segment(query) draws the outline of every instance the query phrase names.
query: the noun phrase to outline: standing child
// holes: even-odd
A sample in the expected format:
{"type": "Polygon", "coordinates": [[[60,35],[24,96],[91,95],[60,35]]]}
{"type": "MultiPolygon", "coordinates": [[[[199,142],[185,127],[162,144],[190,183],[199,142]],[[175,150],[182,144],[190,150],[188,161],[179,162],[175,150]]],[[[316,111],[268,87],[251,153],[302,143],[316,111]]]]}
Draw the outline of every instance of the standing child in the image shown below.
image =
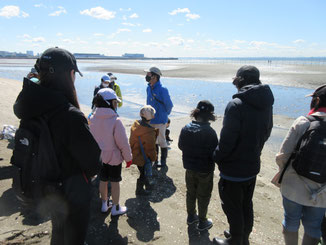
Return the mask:
{"type": "Polygon", "coordinates": [[[125,129],[116,112],[119,100],[115,92],[109,88],[104,88],[99,90],[93,101],[96,108],[93,114],[90,118],[90,129],[101,150],[101,157],[103,165],[100,175],[100,182],[99,189],[102,201],[102,205],[101,212],[108,212],[108,194],[107,185],[109,180],[111,183],[111,190],[113,206],[112,205],[111,216],[120,215],[126,213],[127,208],[119,205],[120,189],[119,183],[122,179],[121,176],[122,160],[126,161],[127,165],[127,169],[131,165],[132,161],[131,151],[125,129]]]}
{"type": "Polygon", "coordinates": [[[199,102],[196,108],[192,111],[191,116],[195,120],[185,126],[181,131],[179,138],[178,146],[182,152],[183,165],[186,170],[186,175],[185,177],[187,190],[186,201],[187,211],[188,215],[187,220],[188,225],[199,222],[198,229],[200,231],[208,230],[213,226],[212,221],[206,217],[209,203],[213,186],[213,181],[215,165],[212,156],[218,144],[218,138],[216,132],[210,125],[209,121],[215,121],[214,107],[207,99],[199,102]],[[196,201],[198,201],[198,217],[196,213],[196,201]]]}
{"type": "Polygon", "coordinates": [[[134,164],[136,164],[140,173],[140,177],[137,180],[136,195],[150,195],[149,189],[151,188],[148,178],[146,178],[144,171],[144,167],[145,161],[141,150],[139,140],[139,136],[143,146],[145,154],[151,161],[155,161],[157,157],[155,146],[156,139],[158,134],[158,129],[156,129],[149,124],[150,120],[154,118],[155,113],[155,109],[150,105],[146,105],[141,108],[140,113],[141,120],[136,120],[133,124],[131,128],[130,140],[130,144],[132,151],[133,158],[132,160],[134,164]],[[144,190],[144,184],[147,187],[144,190]]]}

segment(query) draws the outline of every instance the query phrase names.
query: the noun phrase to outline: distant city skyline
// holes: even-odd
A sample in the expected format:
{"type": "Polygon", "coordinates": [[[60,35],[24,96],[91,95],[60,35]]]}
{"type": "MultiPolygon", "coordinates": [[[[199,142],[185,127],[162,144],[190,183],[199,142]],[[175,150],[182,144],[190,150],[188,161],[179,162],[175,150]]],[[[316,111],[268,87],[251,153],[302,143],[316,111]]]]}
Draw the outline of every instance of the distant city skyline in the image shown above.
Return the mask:
{"type": "Polygon", "coordinates": [[[96,53],[111,56],[120,56],[126,53],[139,53],[149,57],[278,57],[326,57],[326,35],[324,31],[326,20],[324,12],[326,8],[326,0],[276,0],[272,1],[250,0],[245,1],[237,0],[224,1],[220,0],[208,0],[204,1],[188,0],[181,0],[177,1],[167,0],[163,2],[142,0],[106,1],[99,0],[78,2],[58,0],[32,0],[28,1],[18,0],[1,0],[0,5],[0,50],[5,50],[24,53],[28,50],[37,53],[42,53],[45,49],[55,46],[65,48],[74,53],[96,53]]]}

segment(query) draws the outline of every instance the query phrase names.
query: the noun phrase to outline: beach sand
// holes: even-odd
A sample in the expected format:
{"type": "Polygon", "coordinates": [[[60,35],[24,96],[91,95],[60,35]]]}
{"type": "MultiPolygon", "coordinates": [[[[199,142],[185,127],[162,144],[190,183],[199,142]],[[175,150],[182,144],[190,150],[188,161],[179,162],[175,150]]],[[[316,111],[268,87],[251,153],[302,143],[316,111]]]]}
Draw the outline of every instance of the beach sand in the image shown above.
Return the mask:
{"type": "MultiPolygon", "coordinates": [[[[100,213],[100,202],[96,188],[94,186],[94,196],[92,204],[91,217],[88,234],[87,244],[201,244],[209,244],[215,235],[223,238],[223,230],[228,229],[228,223],[222,210],[217,188],[219,170],[215,169],[214,187],[208,213],[208,217],[212,219],[214,225],[209,231],[198,236],[193,226],[186,226],[186,209],[185,205],[186,191],[184,176],[185,171],[182,165],[181,151],[177,148],[178,138],[181,128],[190,121],[189,117],[172,118],[170,127],[172,142],[167,162],[168,166],[168,172],[155,171],[157,183],[153,192],[149,198],[136,198],[135,194],[136,180],[138,176],[138,169],[134,166],[126,170],[123,162],[123,169],[121,187],[121,203],[128,206],[128,215],[123,215],[117,219],[100,213]]],[[[284,244],[281,231],[283,214],[279,189],[269,182],[277,171],[277,167],[274,159],[281,142],[294,119],[282,116],[274,115],[274,127],[270,138],[265,145],[262,155],[261,171],[258,176],[253,200],[255,217],[254,229],[250,237],[251,244],[256,245],[269,244],[284,244]]],[[[36,214],[23,206],[17,201],[11,188],[11,170],[10,159],[12,152],[10,143],[6,140],[0,140],[0,198],[0,244],[30,244],[34,242],[41,244],[49,244],[51,229],[50,221],[46,219],[40,222],[36,214]]],[[[188,78],[227,79],[232,78],[239,65],[229,65],[216,72],[219,65],[215,64],[211,66],[203,65],[192,65],[172,71],[162,71],[165,76],[188,78]]],[[[18,81],[0,78],[0,89],[2,93],[0,105],[0,127],[7,124],[18,126],[19,120],[13,115],[12,106],[23,84],[18,81]]],[[[293,84],[300,80],[302,87],[308,87],[305,79],[296,80],[299,75],[286,73],[280,74],[274,73],[265,79],[276,79],[278,75],[283,78],[287,77],[293,84]]],[[[145,74],[139,69],[125,69],[114,67],[102,67],[97,70],[136,74],[145,74]]],[[[218,114],[218,120],[211,124],[219,135],[222,123],[222,116],[218,114]]],[[[136,119],[121,118],[129,135],[131,123],[136,119]]],[[[316,85],[322,82],[319,74],[324,74],[326,70],[320,68],[319,73],[315,77],[316,85]]],[[[87,116],[90,109],[82,105],[81,109],[87,116]]]]}

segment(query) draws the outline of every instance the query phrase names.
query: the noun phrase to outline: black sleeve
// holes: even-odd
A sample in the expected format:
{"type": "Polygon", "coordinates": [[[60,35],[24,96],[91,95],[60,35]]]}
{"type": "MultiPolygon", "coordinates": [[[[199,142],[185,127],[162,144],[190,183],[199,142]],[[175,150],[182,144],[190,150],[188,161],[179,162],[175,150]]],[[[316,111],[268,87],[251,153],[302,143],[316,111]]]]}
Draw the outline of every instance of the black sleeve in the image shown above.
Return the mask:
{"type": "Polygon", "coordinates": [[[237,104],[232,101],[227,105],[225,112],[223,121],[223,125],[220,136],[220,140],[218,149],[214,151],[214,160],[217,164],[218,163],[223,160],[223,158],[227,157],[235,148],[237,144],[240,133],[241,123],[240,112],[237,106],[237,104]]]}
{"type": "Polygon", "coordinates": [[[86,119],[84,115],[80,111],[76,109],[75,111],[70,111],[69,130],[69,140],[68,149],[72,157],[77,163],[83,172],[89,177],[96,175],[99,171],[101,167],[100,154],[100,149],[97,143],[90,132],[88,124],[86,119]]]}

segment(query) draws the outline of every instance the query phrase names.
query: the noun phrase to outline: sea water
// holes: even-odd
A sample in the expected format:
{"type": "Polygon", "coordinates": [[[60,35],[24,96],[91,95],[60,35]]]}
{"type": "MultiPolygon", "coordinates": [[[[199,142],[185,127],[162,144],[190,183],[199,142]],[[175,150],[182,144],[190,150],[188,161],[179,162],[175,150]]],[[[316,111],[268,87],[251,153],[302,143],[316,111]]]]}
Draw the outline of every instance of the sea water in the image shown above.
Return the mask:
{"type": "MultiPolygon", "coordinates": [[[[230,81],[226,82],[204,81],[196,79],[167,78],[162,77],[161,81],[163,85],[167,87],[174,105],[171,117],[182,116],[189,115],[190,111],[195,108],[196,104],[201,100],[209,100],[215,105],[215,111],[217,115],[223,115],[225,107],[232,97],[237,91],[230,81]]],[[[117,82],[121,88],[123,100],[123,106],[117,110],[119,115],[125,117],[134,119],[139,117],[139,110],[146,102],[146,91],[147,83],[145,80],[145,75],[138,75],[122,74],[114,73],[118,79],[117,82]]],[[[312,92],[310,89],[273,85],[270,86],[275,98],[274,109],[274,114],[284,115],[293,118],[304,115],[309,111],[310,99],[304,96],[312,92]]],[[[100,84],[100,78],[106,73],[91,71],[87,71],[86,67],[98,65],[96,63],[90,64],[86,62],[80,62],[79,66],[84,76],[80,78],[77,74],[75,84],[79,101],[83,105],[91,106],[94,88],[100,84]]],[[[29,72],[35,61],[31,60],[22,62],[18,60],[12,60],[9,64],[0,63],[0,77],[13,79],[22,81],[24,76],[29,72]]]]}

